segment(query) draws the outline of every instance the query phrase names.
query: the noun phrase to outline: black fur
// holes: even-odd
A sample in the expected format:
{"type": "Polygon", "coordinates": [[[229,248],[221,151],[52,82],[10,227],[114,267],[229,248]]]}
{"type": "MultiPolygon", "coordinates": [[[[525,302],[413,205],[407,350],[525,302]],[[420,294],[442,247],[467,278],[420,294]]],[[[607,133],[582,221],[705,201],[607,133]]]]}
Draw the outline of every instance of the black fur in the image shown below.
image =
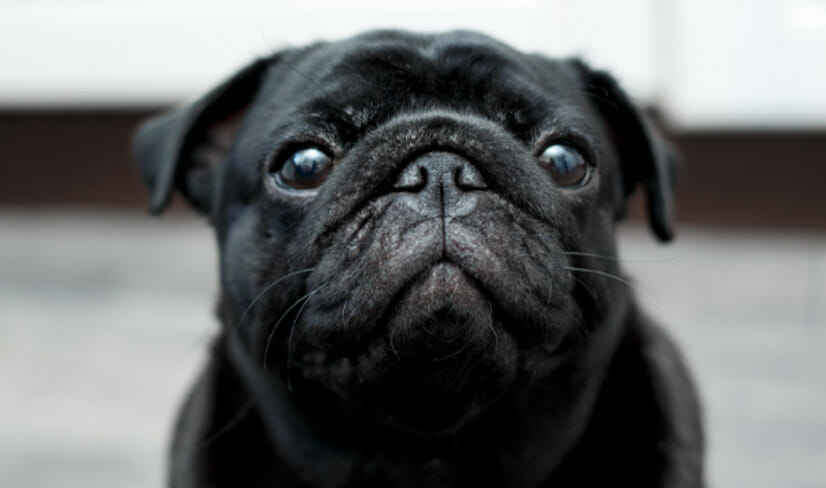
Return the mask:
{"type": "Polygon", "coordinates": [[[136,136],[136,156],[150,191],[150,210],[161,212],[176,188],[209,219],[217,232],[221,270],[220,330],[208,365],[181,412],[172,454],[171,487],[305,486],[332,487],[599,486],[702,487],[702,437],[697,397],[679,354],[661,330],[640,313],[615,259],[615,225],[624,213],[626,197],[638,186],[646,188],[652,229],[663,241],[672,237],[670,206],[675,167],[667,147],[636,111],[611,77],[575,61],[523,54],[483,35],[463,31],[430,36],[381,30],[339,42],[283,51],[256,61],[197,102],[147,122],[136,136]],[[309,146],[321,148],[335,159],[332,171],[316,192],[300,194],[275,188],[267,175],[295,151],[309,146]],[[593,164],[593,176],[582,188],[560,188],[536,160],[542,149],[554,141],[574,146],[593,164]]]}

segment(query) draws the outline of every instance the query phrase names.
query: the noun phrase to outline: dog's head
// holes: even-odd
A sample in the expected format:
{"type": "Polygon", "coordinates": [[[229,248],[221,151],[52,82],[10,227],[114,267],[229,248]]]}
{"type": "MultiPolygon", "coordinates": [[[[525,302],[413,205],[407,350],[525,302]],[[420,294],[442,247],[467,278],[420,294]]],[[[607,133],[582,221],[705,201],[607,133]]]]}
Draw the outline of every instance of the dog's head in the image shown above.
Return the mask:
{"type": "Polygon", "coordinates": [[[344,41],[282,51],[253,63],[196,102],[147,122],[136,137],[136,152],[155,214],[163,210],[175,188],[212,221],[219,240],[222,289],[221,311],[226,333],[241,337],[248,353],[278,381],[289,382],[296,400],[309,410],[366,413],[382,424],[428,433],[455,429],[497,407],[500,399],[529,390],[534,385],[573,384],[597,370],[613,347],[628,291],[616,276],[614,233],[629,194],[638,186],[645,187],[651,226],[661,240],[671,237],[670,200],[674,177],[671,156],[611,78],[578,62],[523,54],[480,34],[461,32],[432,36],[376,31],[344,41]]]}

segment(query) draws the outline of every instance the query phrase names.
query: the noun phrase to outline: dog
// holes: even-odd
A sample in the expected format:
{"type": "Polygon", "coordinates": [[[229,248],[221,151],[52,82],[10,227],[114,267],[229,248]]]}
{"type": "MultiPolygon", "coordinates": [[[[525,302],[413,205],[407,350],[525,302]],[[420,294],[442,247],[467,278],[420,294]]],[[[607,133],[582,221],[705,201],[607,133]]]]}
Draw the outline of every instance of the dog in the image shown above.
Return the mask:
{"type": "Polygon", "coordinates": [[[625,214],[627,197],[638,187],[644,189],[650,228],[661,241],[672,239],[672,194],[677,167],[671,150],[610,76],[579,61],[522,53],[482,34],[462,31],[431,35],[376,30],[341,41],[283,50],[252,62],[195,102],[146,121],[134,141],[136,160],[148,189],[150,212],[161,213],[176,190],[215,227],[220,260],[219,331],[206,367],[184,404],[174,433],[169,478],[171,487],[567,487],[572,486],[703,487],[703,438],[698,397],[681,355],[663,331],[641,312],[618,265],[614,229],[625,214]]]}

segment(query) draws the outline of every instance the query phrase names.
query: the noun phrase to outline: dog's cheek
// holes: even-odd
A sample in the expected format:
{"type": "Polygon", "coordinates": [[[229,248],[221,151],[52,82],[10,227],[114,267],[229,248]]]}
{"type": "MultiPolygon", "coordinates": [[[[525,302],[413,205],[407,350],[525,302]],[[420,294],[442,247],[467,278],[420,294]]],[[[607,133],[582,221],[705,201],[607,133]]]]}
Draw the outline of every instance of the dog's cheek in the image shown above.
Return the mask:
{"type": "MultiPolygon", "coordinates": [[[[594,254],[605,256],[616,256],[616,229],[618,222],[617,216],[625,212],[625,204],[619,169],[615,163],[603,165],[595,190],[589,196],[590,201],[588,205],[592,210],[584,221],[585,225],[582,230],[586,246],[585,251],[594,254]]],[[[619,272],[616,260],[604,259],[591,263],[591,267],[596,267],[615,274],[619,272]]]]}
{"type": "Polygon", "coordinates": [[[265,250],[261,248],[261,240],[258,236],[260,224],[260,216],[249,207],[245,207],[242,211],[237,212],[232,221],[226,221],[226,228],[219,231],[219,239],[221,262],[221,282],[224,295],[223,299],[236,311],[247,307],[252,301],[256,293],[255,286],[262,269],[266,268],[270,263],[278,262],[278,259],[267,259],[265,250]]]}
{"type": "Polygon", "coordinates": [[[582,238],[576,243],[572,243],[573,247],[569,247],[565,250],[613,255],[614,249],[613,245],[617,207],[617,189],[615,183],[616,178],[609,164],[609,167],[601,167],[591,183],[586,187],[572,192],[565,197],[566,211],[572,218],[563,227],[574,230],[582,238]]]}

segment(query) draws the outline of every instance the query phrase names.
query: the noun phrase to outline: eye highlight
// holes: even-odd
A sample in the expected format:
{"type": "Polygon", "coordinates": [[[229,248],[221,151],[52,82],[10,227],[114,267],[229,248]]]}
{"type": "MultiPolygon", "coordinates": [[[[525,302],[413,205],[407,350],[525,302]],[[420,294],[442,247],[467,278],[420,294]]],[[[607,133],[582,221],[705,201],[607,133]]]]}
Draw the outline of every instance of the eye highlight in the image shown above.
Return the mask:
{"type": "Polygon", "coordinates": [[[591,166],[581,152],[571,146],[559,143],[555,143],[547,147],[538,157],[541,164],[549,173],[554,181],[558,186],[568,188],[582,186],[586,184],[590,178],[591,172],[591,166]]]}
{"type": "Polygon", "coordinates": [[[321,185],[328,175],[333,165],[333,161],[331,157],[319,149],[314,147],[299,149],[288,157],[280,167],[276,165],[272,168],[279,168],[275,170],[271,170],[270,175],[276,185],[281,188],[290,191],[310,191],[321,185]]]}

